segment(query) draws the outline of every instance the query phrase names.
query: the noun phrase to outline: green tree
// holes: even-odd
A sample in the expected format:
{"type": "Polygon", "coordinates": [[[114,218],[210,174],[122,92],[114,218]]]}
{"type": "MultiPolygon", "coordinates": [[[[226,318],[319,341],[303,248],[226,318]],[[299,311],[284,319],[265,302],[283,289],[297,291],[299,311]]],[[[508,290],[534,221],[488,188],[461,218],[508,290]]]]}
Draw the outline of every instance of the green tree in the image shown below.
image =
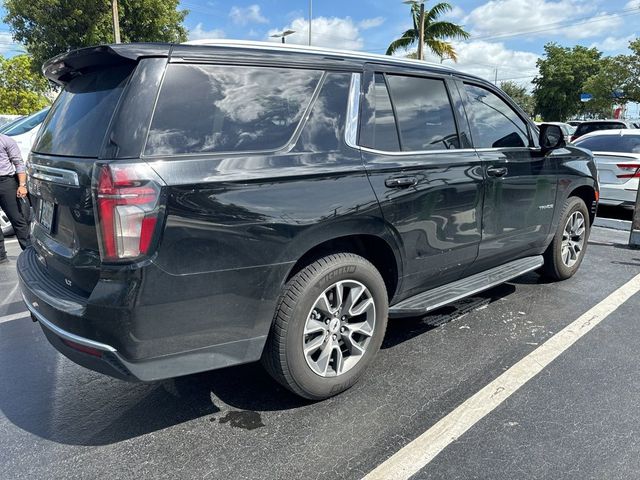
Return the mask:
{"type": "MultiPolygon", "coordinates": [[[[449,58],[457,62],[457,54],[452,44],[445,39],[466,39],[470,37],[469,33],[465,31],[463,27],[454,23],[446,21],[438,20],[439,17],[453,9],[449,3],[441,2],[430,8],[425,8],[424,17],[424,40],[425,48],[429,49],[441,58],[449,58]]],[[[411,15],[413,24],[412,28],[404,32],[401,37],[391,42],[386,52],[387,55],[391,55],[399,50],[408,48],[417,43],[420,35],[419,21],[420,13],[420,5],[416,2],[411,5],[411,15]]]]}
{"type": "Polygon", "coordinates": [[[583,111],[586,107],[580,101],[580,94],[584,92],[585,81],[599,72],[602,64],[601,59],[601,53],[597,49],[578,46],[572,48],[562,47],[554,43],[545,44],[545,57],[538,60],[537,65],[540,73],[533,79],[536,111],[541,114],[545,121],[563,121],[583,111]]]}
{"type": "Polygon", "coordinates": [[[26,55],[20,55],[7,59],[0,56],[0,113],[24,115],[32,113],[43,108],[51,102],[46,95],[49,91],[48,81],[39,73],[33,73],[31,56],[26,55]]]}
{"type": "MultiPolygon", "coordinates": [[[[35,68],[39,68],[44,61],[56,55],[72,49],[104,43],[113,43],[111,0],[5,0],[4,5],[7,12],[4,21],[9,24],[15,40],[24,44],[28,52],[33,56],[35,68]]],[[[179,0],[119,0],[121,38],[123,42],[151,42],[155,41],[180,42],[186,39],[187,33],[183,23],[187,10],[177,10],[179,0]]]]}
{"type": "Polygon", "coordinates": [[[533,96],[528,92],[526,87],[518,84],[512,81],[505,81],[500,84],[500,88],[510,97],[527,113],[531,116],[534,114],[535,106],[533,96]]]}

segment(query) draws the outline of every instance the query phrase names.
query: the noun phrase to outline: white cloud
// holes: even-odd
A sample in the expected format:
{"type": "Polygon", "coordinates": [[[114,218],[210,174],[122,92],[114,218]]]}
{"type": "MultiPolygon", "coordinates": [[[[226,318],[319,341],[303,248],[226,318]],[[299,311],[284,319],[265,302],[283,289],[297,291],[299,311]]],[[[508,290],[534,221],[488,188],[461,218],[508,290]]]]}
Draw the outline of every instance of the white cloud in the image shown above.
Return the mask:
{"type": "Polygon", "coordinates": [[[380,16],[378,17],[361,20],[358,24],[358,27],[363,30],[364,30],[377,27],[381,25],[385,22],[385,18],[380,16]]]}
{"type": "Polygon", "coordinates": [[[451,11],[446,14],[445,17],[451,19],[459,19],[464,17],[465,13],[463,9],[456,5],[454,5],[451,11]]]}
{"type": "Polygon", "coordinates": [[[198,23],[194,29],[189,30],[189,40],[215,39],[225,37],[225,33],[222,29],[205,30],[202,23],[198,23]]]}
{"type": "Polygon", "coordinates": [[[233,6],[230,11],[229,16],[236,25],[246,25],[249,23],[258,23],[262,24],[269,23],[269,20],[261,14],[260,5],[254,4],[245,8],[233,6]]]}
{"type": "MultiPolygon", "coordinates": [[[[503,43],[498,43],[482,41],[471,41],[467,42],[452,42],[458,55],[458,63],[446,59],[443,64],[451,66],[463,72],[475,75],[484,78],[493,82],[497,73],[498,83],[507,80],[512,80],[518,84],[528,85],[537,73],[536,61],[540,58],[536,53],[508,49],[503,43]]],[[[440,63],[440,58],[429,51],[426,55],[426,60],[440,63]]]]}
{"type": "Polygon", "coordinates": [[[24,53],[24,47],[20,44],[14,41],[10,33],[0,32],[0,54],[10,56],[19,54],[24,53]]]}
{"type": "MultiPolygon", "coordinates": [[[[514,32],[531,31],[527,36],[532,37],[558,35],[573,39],[580,39],[596,37],[620,25],[622,21],[620,17],[602,12],[597,12],[597,0],[562,0],[558,1],[544,0],[491,0],[470,12],[463,20],[465,24],[470,26],[474,36],[482,38],[509,34],[514,32]],[[573,19],[582,18],[592,15],[596,21],[589,19],[587,23],[565,26],[573,19]]],[[[636,3],[640,0],[631,0],[636,3]]]]}
{"type": "Polygon", "coordinates": [[[616,37],[610,36],[598,42],[593,43],[591,46],[596,48],[604,52],[618,52],[627,50],[630,42],[636,39],[636,34],[632,34],[624,37],[616,37]]]}
{"type": "Polygon", "coordinates": [[[625,5],[624,9],[640,9],[640,0],[631,0],[625,5]]]}
{"type": "MultiPolygon", "coordinates": [[[[364,43],[357,25],[348,17],[344,18],[330,17],[318,17],[312,19],[312,45],[330,48],[356,50],[361,49],[364,43]]],[[[271,35],[276,34],[288,29],[297,32],[290,35],[286,38],[287,43],[300,44],[308,44],[308,20],[304,18],[296,18],[288,25],[282,28],[270,30],[267,35],[268,41],[281,41],[278,39],[271,38],[271,35]]]]}

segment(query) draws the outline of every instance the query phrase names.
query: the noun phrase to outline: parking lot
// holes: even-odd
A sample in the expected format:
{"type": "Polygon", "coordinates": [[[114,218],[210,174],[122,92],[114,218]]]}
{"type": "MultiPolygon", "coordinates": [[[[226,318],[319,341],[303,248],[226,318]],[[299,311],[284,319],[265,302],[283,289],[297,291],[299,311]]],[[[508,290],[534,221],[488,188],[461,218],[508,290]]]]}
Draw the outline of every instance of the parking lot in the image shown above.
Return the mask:
{"type": "MultiPolygon", "coordinates": [[[[379,356],[362,380],[348,392],[318,404],[300,400],[272,381],[257,363],[150,384],[128,384],[79,367],[57,353],[26,314],[17,286],[14,265],[19,248],[15,239],[6,243],[13,265],[0,267],[0,290],[8,293],[0,309],[0,478],[208,478],[213,479],[362,478],[572,322],[640,273],[640,252],[626,249],[628,233],[594,226],[586,258],[577,276],[560,284],[543,282],[533,273],[423,317],[391,321],[379,356]]],[[[640,467],[640,413],[636,407],[640,392],[639,352],[640,328],[640,294],[634,295],[539,373],[445,448],[430,462],[416,467],[415,479],[636,478],[640,467]]]]}

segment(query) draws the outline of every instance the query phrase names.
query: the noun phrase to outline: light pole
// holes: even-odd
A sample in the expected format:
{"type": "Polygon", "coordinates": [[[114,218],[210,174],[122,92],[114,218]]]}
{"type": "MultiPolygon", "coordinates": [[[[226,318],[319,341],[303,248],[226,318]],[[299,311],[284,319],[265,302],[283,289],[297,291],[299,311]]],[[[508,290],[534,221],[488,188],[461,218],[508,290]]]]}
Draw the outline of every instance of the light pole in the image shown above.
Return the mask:
{"type": "Polygon", "coordinates": [[[294,33],[296,32],[292,30],[285,30],[285,31],[271,35],[272,38],[281,38],[281,43],[285,44],[285,37],[294,33]]]}
{"type": "Polygon", "coordinates": [[[309,20],[308,39],[308,45],[311,46],[312,40],[312,0],[309,0],[309,20]]]}
{"type": "Polygon", "coordinates": [[[113,20],[114,42],[115,44],[121,43],[120,34],[119,22],[118,5],[118,0],[112,0],[112,12],[113,20]]]}
{"type": "Polygon", "coordinates": [[[418,30],[419,36],[417,56],[419,60],[424,60],[424,19],[425,13],[424,0],[405,0],[403,3],[413,6],[419,5],[418,30]]]}

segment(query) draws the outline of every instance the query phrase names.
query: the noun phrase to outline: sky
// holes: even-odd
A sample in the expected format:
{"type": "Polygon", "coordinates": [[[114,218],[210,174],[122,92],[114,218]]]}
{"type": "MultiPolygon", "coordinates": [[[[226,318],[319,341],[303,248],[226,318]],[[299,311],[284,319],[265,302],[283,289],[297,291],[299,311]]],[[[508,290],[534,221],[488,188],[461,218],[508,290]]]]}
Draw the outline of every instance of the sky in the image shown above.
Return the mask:
{"type": "MultiPolygon", "coordinates": [[[[565,46],[581,45],[598,47],[606,56],[627,52],[628,42],[640,34],[640,0],[449,0],[454,9],[447,15],[448,19],[464,26],[472,35],[468,41],[455,43],[459,58],[456,68],[492,80],[511,80],[528,86],[536,73],[536,60],[542,55],[544,43],[553,41],[565,46]]],[[[182,0],[179,7],[189,10],[185,23],[190,39],[219,38],[280,41],[269,36],[287,29],[297,31],[286,39],[288,43],[307,44],[309,0],[182,0]]],[[[312,41],[314,45],[371,52],[383,54],[390,42],[411,26],[409,7],[398,0],[314,0],[313,4],[312,41]]],[[[12,43],[8,25],[0,23],[0,54],[13,55],[20,52],[20,46],[12,43]]],[[[437,0],[426,0],[427,8],[437,0]]],[[[445,60],[445,64],[453,64],[452,60],[445,60]]],[[[5,15],[0,7],[0,18],[5,15]]],[[[431,55],[431,60],[441,61],[431,55]]]]}

